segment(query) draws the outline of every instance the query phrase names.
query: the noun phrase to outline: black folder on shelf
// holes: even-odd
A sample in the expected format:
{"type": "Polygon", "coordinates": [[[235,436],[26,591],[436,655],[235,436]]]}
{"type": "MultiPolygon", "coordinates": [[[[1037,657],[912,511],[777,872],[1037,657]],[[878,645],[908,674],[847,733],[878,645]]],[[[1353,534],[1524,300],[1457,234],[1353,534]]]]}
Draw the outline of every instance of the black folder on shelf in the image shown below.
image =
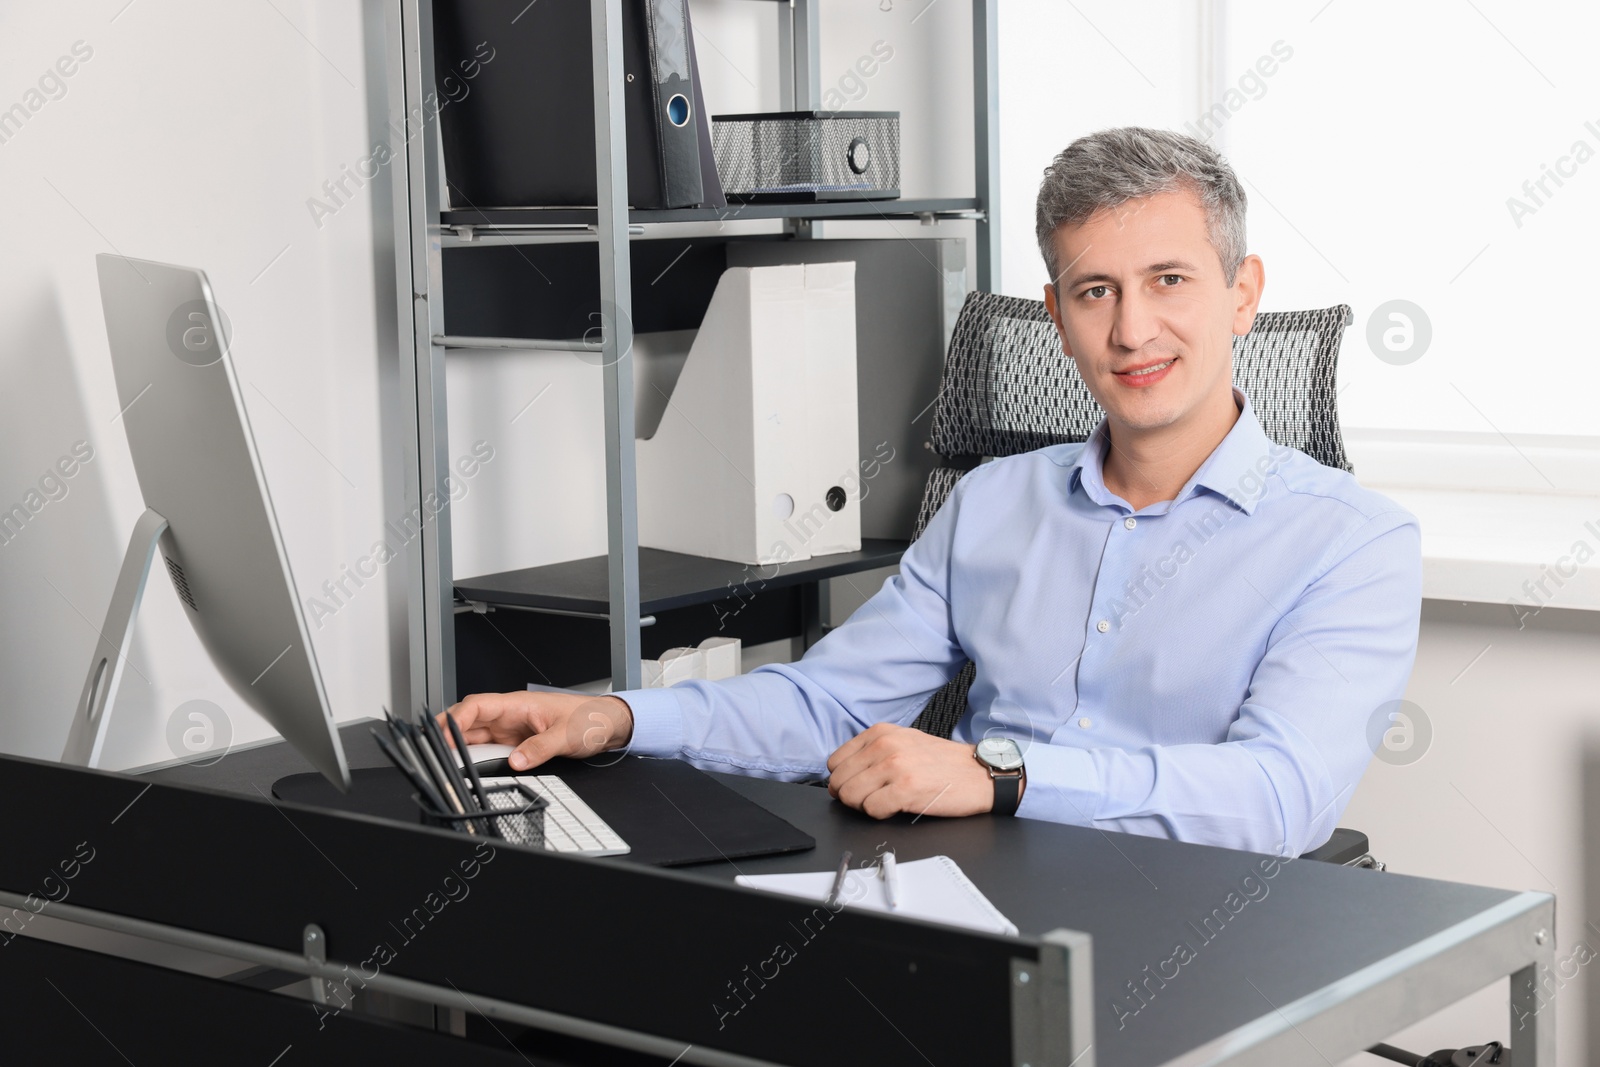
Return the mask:
{"type": "MultiPolygon", "coordinates": [[[[596,202],[590,6],[575,0],[551,0],[526,6],[512,19],[514,7],[499,0],[436,0],[434,7],[436,73],[440,83],[466,87],[439,110],[447,187],[451,209],[593,206],[596,202]],[[486,54],[485,47],[493,50],[471,81],[463,81],[455,67],[461,58],[486,54]]],[[[642,209],[725,205],[711,153],[710,120],[702,100],[687,0],[622,0],[622,32],[629,204],[642,209]]]]}
{"type": "MultiPolygon", "coordinates": [[[[691,765],[677,760],[626,757],[609,764],[606,757],[593,763],[562,759],[554,760],[531,773],[557,775],[629,844],[631,851],[618,859],[656,866],[675,866],[813,849],[815,839],[691,765]]],[[[411,786],[395,767],[353,769],[351,791],[341,795],[318,773],[302,773],[280,778],[271,789],[277,799],[406,822],[422,822],[411,786]]]]}

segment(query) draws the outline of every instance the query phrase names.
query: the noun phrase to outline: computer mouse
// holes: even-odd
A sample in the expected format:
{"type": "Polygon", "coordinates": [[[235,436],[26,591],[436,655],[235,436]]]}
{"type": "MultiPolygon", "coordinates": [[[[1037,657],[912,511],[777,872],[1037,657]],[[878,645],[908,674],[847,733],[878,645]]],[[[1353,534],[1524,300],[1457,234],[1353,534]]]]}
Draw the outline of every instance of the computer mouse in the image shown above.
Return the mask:
{"type": "Polygon", "coordinates": [[[504,777],[521,773],[510,767],[507,758],[516,746],[486,743],[467,746],[464,763],[471,762],[481,777],[504,777]]]}
{"type": "Polygon", "coordinates": [[[504,760],[514,751],[516,746],[504,744],[482,743],[484,744],[468,744],[466,752],[466,759],[475,764],[479,764],[493,760],[504,760]]]}

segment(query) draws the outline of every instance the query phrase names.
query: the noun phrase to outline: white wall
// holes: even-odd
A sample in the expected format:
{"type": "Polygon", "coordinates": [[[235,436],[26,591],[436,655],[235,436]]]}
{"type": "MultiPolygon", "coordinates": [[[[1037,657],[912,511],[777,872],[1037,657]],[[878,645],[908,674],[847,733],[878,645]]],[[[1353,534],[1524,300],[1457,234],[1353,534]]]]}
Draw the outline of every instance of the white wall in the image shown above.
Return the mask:
{"type": "MultiPolygon", "coordinates": [[[[1369,833],[1375,853],[1397,873],[1556,894],[1556,959],[1567,963],[1560,976],[1579,975],[1554,996],[1561,1065],[1590,1064],[1585,1044],[1589,967],[1576,965],[1600,950],[1600,938],[1585,876],[1585,823],[1591,836],[1600,812],[1584,810],[1583,758],[1600,725],[1600,612],[1546,610],[1520,630],[1504,607],[1427,602],[1417,662],[1405,699],[1419,707],[1433,738],[1410,764],[1372,763],[1341,822],[1369,833]]],[[[1509,982],[1502,982],[1394,1038],[1393,1043],[1417,1052],[1516,1037],[1506,1019],[1509,982]]]]}
{"type": "Polygon", "coordinates": [[[1077,138],[1103,128],[1130,125],[1178,128],[1197,113],[1205,71],[1199,41],[1206,4],[1187,0],[1144,0],[1138,3],[1061,3],[1057,0],[1003,0],[999,10],[1000,187],[1002,215],[1002,292],[1041,300],[1046,274],[1035,237],[1034,206],[1042,174],[1055,155],[1077,138]]]}
{"type": "MultiPolygon", "coordinates": [[[[129,534],[142,505],[120,425],[92,257],[106,251],[203,267],[233,327],[232,351],[298,584],[308,593],[378,537],[385,511],[400,512],[384,469],[380,399],[392,396],[392,294],[374,287],[373,205],[368,195],[316,228],[303,202],[369,144],[362,11],[358,5],[287,0],[247,5],[165,0],[129,5],[107,1],[0,7],[0,108],[19,101],[76,41],[93,54],[0,147],[0,198],[9,205],[0,277],[0,501],[18,502],[51,462],[82,438],[96,458],[0,552],[0,602],[6,607],[0,666],[6,696],[0,748],[34,756],[58,755],[129,534]]],[[[163,574],[157,573],[147,593],[109,742],[107,765],[132,765],[173,758],[164,735],[168,718],[186,700],[211,700],[227,715],[236,742],[269,732],[209,667],[163,574]]],[[[333,708],[340,718],[371,714],[391,696],[392,626],[388,592],[376,582],[313,635],[333,708]]]]}

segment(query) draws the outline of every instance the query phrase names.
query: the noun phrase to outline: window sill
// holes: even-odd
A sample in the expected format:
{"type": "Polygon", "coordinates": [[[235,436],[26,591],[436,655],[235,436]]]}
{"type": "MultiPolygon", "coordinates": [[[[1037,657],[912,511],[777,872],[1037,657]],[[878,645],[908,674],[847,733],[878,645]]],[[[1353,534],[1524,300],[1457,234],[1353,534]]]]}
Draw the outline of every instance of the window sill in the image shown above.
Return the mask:
{"type": "Polygon", "coordinates": [[[1542,607],[1600,611],[1600,439],[1554,437],[1347,431],[1347,442],[1359,480],[1417,515],[1422,528],[1423,594],[1426,599],[1507,605],[1519,618],[1542,607]]]}

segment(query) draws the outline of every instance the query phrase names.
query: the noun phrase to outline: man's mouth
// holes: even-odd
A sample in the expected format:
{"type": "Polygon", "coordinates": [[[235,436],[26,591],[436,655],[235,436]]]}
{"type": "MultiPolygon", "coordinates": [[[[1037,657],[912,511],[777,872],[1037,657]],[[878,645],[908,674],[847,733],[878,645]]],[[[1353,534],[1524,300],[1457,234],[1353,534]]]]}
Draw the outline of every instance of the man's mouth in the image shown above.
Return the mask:
{"type": "Polygon", "coordinates": [[[1142,382],[1161,375],[1176,362],[1178,357],[1172,357],[1167,360],[1148,364],[1122,371],[1113,372],[1116,376],[1132,383],[1142,382]]]}

